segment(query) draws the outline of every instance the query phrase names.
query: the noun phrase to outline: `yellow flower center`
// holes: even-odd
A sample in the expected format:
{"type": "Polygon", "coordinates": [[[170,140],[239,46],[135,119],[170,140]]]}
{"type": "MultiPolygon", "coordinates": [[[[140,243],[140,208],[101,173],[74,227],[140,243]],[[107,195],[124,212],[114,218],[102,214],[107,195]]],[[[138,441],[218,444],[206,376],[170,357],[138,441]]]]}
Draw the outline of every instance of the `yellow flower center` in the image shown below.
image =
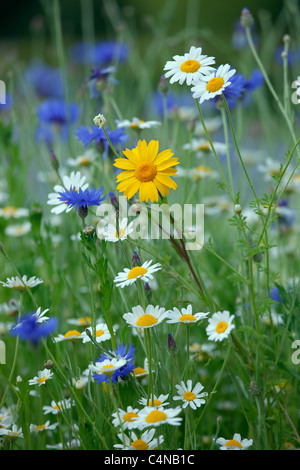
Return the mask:
{"type": "Polygon", "coordinates": [[[180,67],[181,71],[187,73],[193,73],[197,71],[201,66],[199,62],[197,60],[191,59],[182,63],[180,67]]]}
{"type": "Polygon", "coordinates": [[[211,147],[209,143],[210,142],[204,142],[206,143],[201,143],[197,148],[197,150],[202,151],[206,151],[204,152],[210,151],[211,147]]]}
{"type": "Polygon", "coordinates": [[[183,398],[187,401],[193,401],[196,397],[196,396],[193,392],[189,391],[191,392],[185,392],[183,397],[185,397],[183,398]]]}
{"type": "Polygon", "coordinates": [[[167,418],[167,414],[162,411],[158,410],[154,410],[150,412],[146,418],[146,421],[149,423],[155,423],[161,421],[165,421],[167,418]]]}
{"type": "Polygon", "coordinates": [[[143,314],[145,315],[141,315],[137,321],[137,326],[141,326],[143,327],[147,326],[151,326],[157,323],[157,319],[152,315],[148,314],[143,314]]]}
{"type": "Polygon", "coordinates": [[[196,317],[191,314],[183,314],[179,319],[179,321],[183,322],[186,321],[192,322],[196,321],[196,317]]]}
{"type": "Polygon", "coordinates": [[[66,333],[65,333],[64,337],[67,339],[73,339],[74,336],[77,337],[81,336],[81,333],[76,330],[71,330],[66,333]]]}
{"type": "MultiPolygon", "coordinates": [[[[15,290],[21,291],[25,291],[26,289],[26,288],[24,285],[18,285],[10,287],[15,290]]],[[[29,286],[27,286],[27,288],[29,288],[31,287],[29,286]]]]}
{"type": "Polygon", "coordinates": [[[15,213],[16,215],[17,208],[13,206],[7,206],[3,208],[3,215],[7,217],[14,217],[15,213]]]}
{"type": "Polygon", "coordinates": [[[198,171],[206,172],[207,173],[211,173],[212,171],[213,170],[209,167],[202,165],[199,166],[195,169],[198,171]]]}
{"type": "Polygon", "coordinates": [[[124,229],[120,228],[122,229],[119,229],[119,236],[117,231],[116,230],[115,237],[118,238],[123,238],[125,234],[126,233],[124,229]]]}
{"type": "Polygon", "coordinates": [[[96,330],[96,337],[99,337],[103,335],[104,333],[104,331],[102,330],[96,330]]]}
{"type": "Polygon", "coordinates": [[[216,332],[218,333],[222,333],[227,330],[228,325],[226,321],[221,321],[217,324],[216,328],[216,332]]]}
{"type": "Polygon", "coordinates": [[[88,158],[84,157],[82,157],[79,162],[79,165],[82,166],[86,166],[90,164],[90,160],[88,158]]]}
{"type": "Polygon", "coordinates": [[[129,272],[127,276],[128,279],[134,279],[142,276],[148,272],[147,269],[144,268],[140,266],[135,266],[137,267],[133,267],[129,272]]]}
{"type": "Polygon", "coordinates": [[[35,428],[36,431],[41,431],[45,430],[45,427],[47,426],[43,425],[37,425],[35,428]]]}
{"type": "Polygon", "coordinates": [[[146,442],[140,439],[139,439],[132,442],[131,445],[133,447],[137,450],[148,450],[149,446],[148,445],[146,442]]]}
{"type": "Polygon", "coordinates": [[[138,129],[140,124],[142,124],[146,121],[140,120],[138,124],[135,122],[134,122],[129,126],[132,128],[138,129]]]}
{"type": "Polygon", "coordinates": [[[79,322],[81,326],[90,325],[91,321],[91,317],[87,316],[88,317],[81,317],[79,320],[79,322]]]}
{"type": "Polygon", "coordinates": [[[124,413],[123,419],[124,421],[131,422],[133,421],[133,418],[138,417],[137,413],[133,412],[129,412],[125,414],[124,413]]]}
{"type": "Polygon", "coordinates": [[[157,407],[163,404],[162,403],[160,400],[156,399],[155,398],[153,403],[152,404],[152,400],[149,400],[148,406],[152,406],[150,407],[155,406],[157,407]]]}
{"type": "Polygon", "coordinates": [[[42,376],[44,377],[39,378],[38,381],[40,383],[44,383],[46,380],[46,376],[42,376]]]}
{"type": "Polygon", "coordinates": [[[155,177],[157,173],[157,168],[155,164],[152,162],[147,160],[139,163],[137,165],[135,169],[135,177],[141,182],[147,182],[152,181],[155,177]]]}
{"type": "Polygon", "coordinates": [[[148,372],[144,369],[140,367],[136,367],[135,369],[134,367],[133,373],[134,371],[134,375],[139,375],[147,373],[148,372]]]}
{"type": "Polygon", "coordinates": [[[241,443],[234,439],[230,440],[228,440],[225,444],[225,446],[230,447],[236,447],[243,448],[241,444],[241,443]]]}
{"type": "Polygon", "coordinates": [[[224,84],[224,79],[221,77],[215,77],[210,80],[209,81],[206,86],[207,91],[213,93],[221,89],[224,84]]]}
{"type": "Polygon", "coordinates": [[[113,364],[109,364],[105,365],[101,367],[101,371],[102,373],[107,375],[112,374],[115,370],[115,368],[113,364]]]}

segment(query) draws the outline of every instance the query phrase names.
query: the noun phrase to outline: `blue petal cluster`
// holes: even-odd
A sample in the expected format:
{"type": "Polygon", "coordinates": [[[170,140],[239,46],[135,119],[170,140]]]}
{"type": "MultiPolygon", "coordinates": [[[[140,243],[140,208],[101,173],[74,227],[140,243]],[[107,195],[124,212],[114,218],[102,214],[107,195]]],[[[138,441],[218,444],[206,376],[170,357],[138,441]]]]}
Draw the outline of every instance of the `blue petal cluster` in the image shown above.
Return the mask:
{"type": "MultiPolygon", "coordinates": [[[[107,158],[110,150],[110,146],[108,141],[103,130],[99,128],[95,125],[89,127],[81,126],[75,130],[75,134],[79,141],[81,141],[85,147],[86,147],[93,143],[101,148],[103,158],[107,158]]],[[[120,129],[112,130],[106,127],[105,130],[113,146],[122,148],[129,137],[124,131],[124,129],[120,129]]]]}
{"type": "MultiPolygon", "coordinates": [[[[111,381],[116,384],[118,380],[125,380],[128,375],[132,373],[135,367],[133,363],[134,357],[135,349],[131,343],[129,346],[123,344],[118,346],[112,352],[110,349],[108,354],[101,354],[101,355],[97,362],[100,362],[111,359],[113,357],[119,359],[126,359],[127,363],[123,366],[115,371],[111,377],[111,381]]],[[[108,377],[104,374],[92,374],[97,383],[108,382],[108,377]]]]}
{"type": "Polygon", "coordinates": [[[80,207],[86,207],[90,206],[95,205],[99,206],[102,201],[107,197],[102,195],[103,191],[103,187],[101,187],[97,190],[93,187],[90,189],[88,188],[83,191],[80,187],[79,189],[73,188],[69,189],[59,193],[58,199],[62,201],[67,205],[76,208],[76,212],[80,207]]]}
{"type": "Polygon", "coordinates": [[[101,66],[113,63],[121,63],[127,60],[128,54],[129,49],[127,44],[123,43],[118,43],[112,40],[106,41],[101,41],[94,43],[96,44],[85,42],[80,42],[72,46],[70,53],[72,61],[79,65],[85,64],[89,64],[101,66]]]}
{"type": "Polygon", "coordinates": [[[11,329],[10,334],[13,336],[19,336],[21,340],[28,340],[36,345],[42,337],[46,337],[53,333],[57,327],[57,319],[53,317],[49,318],[46,322],[38,323],[37,321],[37,317],[35,313],[22,316],[17,324],[11,329]]]}

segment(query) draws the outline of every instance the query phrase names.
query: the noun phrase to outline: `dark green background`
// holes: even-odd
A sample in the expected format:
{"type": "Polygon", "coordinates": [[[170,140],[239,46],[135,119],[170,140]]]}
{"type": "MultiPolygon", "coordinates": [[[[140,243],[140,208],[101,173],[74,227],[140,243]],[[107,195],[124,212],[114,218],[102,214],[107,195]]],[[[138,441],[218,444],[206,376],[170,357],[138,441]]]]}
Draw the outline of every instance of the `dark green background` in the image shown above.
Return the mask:
{"type": "MultiPolygon", "coordinates": [[[[268,11],[274,21],[285,3],[281,0],[250,0],[246,2],[238,0],[199,0],[195,1],[181,0],[171,0],[175,6],[172,16],[170,33],[174,33],[177,29],[181,29],[186,18],[187,6],[191,4],[189,22],[194,26],[211,28],[221,34],[232,29],[232,25],[239,18],[242,7],[247,7],[255,17],[263,10],[268,11]]],[[[0,0],[1,10],[1,30],[0,35],[1,39],[19,39],[31,35],[33,19],[45,14],[44,4],[50,6],[53,0],[22,0],[18,2],[10,0],[0,0]]],[[[135,27],[143,34],[146,28],[147,21],[151,16],[153,21],[158,16],[170,0],[117,0],[117,4],[125,15],[126,20],[134,21],[135,27]]],[[[64,36],[72,38],[80,38],[82,34],[82,20],[81,9],[85,2],[80,0],[60,0],[64,36]]],[[[92,0],[95,22],[94,21],[95,32],[98,38],[113,36],[113,31],[103,8],[104,0],[92,0]]],[[[45,29],[50,33],[49,24],[45,29]]],[[[114,2],[114,0],[108,0],[108,2],[114,2]]]]}

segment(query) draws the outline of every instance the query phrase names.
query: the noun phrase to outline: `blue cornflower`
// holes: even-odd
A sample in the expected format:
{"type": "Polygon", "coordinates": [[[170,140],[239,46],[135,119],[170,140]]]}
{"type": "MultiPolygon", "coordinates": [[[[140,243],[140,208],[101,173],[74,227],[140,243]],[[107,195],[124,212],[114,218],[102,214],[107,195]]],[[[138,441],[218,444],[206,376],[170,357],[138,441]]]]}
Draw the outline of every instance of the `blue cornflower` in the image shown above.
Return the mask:
{"type": "MultiPolygon", "coordinates": [[[[89,146],[93,142],[103,151],[102,155],[105,159],[107,157],[110,149],[109,143],[102,128],[99,128],[95,125],[88,127],[83,126],[79,126],[75,132],[75,134],[79,141],[81,141],[85,147],[89,146]]],[[[110,129],[106,127],[105,130],[113,146],[116,147],[120,146],[123,147],[123,144],[127,141],[129,137],[122,128],[114,130],[110,130],[110,129]]]]}
{"type": "Polygon", "coordinates": [[[91,98],[95,98],[100,97],[102,92],[105,90],[108,83],[116,84],[119,82],[111,75],[116,72],[116,68],[111,66],[104,68],[98,67],[94,67],[91,72],[88,82],[88,86],[90,93],[91,98]]]}
{"type": "Polygon", "coordinates": [[[34,90],[38,97],[43,98],[56,98],[58,99],[63,98],[64,93],[64,89],[62,76],[60,70],[53,68],[42,62],[36,62],[29,66],[29,67],[25,73],[25,81],[32,86],[34,90]]]}
{"type": "Polygon", "coordinates": [[[39,120],[39,123],[36,136],[38,142],[44,140],[48,145],[52,146],[55,134],[55,129],[60,130],[60,136],[63,140],[68,138],[69,126],[74,124],[78,118],[79,114],[79,106],[75,103],[71,103],[68,105],[64,100],[52,99],[46,99],[39,107],[37,112],[39,120]]]}
{"type": "Polygon", "coordinates": [[[92,371],[96,371],[93,375],[94,379],[99,383],[104,382],[108,382],[110,377],[111,382],[115,383],[119,380],[125,380],[128,375],[132,373],[135,367],[133,363],[135,349],[131,343],[129,346],[123,344],[117,347],[113,351],[109,350],[107,354],[101,354],[100,358],[96,361],[96,365],[92,367],[92,371]]]}
{"type": "MultiPolygon", "coordinates": [[[[287,55],[287,63],[289,67],[293,66],[300,61],[300,48],[297,48],[296,50],[289,48],[287,55]]],[[[275,61],[281,65],[283,64],[282,52],[284,52],[284,46],[280,46],[275,49],[274,54],[275,61]]]]}
{"type": "Polygon", "coordinates": [[[101,41],[94,44],[86,42],[81,42],[74,45],[71,49],[71,58],[73,62],[81,65],[84,64],[91,64],[99,66],[107,65],[113,63],[120,63],[126,61],[128,56],[128,45],[124,43],[118,43],[112,40],[106,41],[101,41]]]}
{"type": "MultiPolygon", "coordinates": [[[[249,47],[248,42],[245,31],[245,27],[242,25],[240,21],[236,21],[234,25],[234,29],[231,41],[231,43],[234,49],[239,50],[245,49],[245,48],[249,47]]],[[[259,44],[259,39],[255,31],[255,25],[251,25],[251,33],[252,39],[255,45],[259,44]]]]}
{"type": "Polygon", "coordinates": [[[103,192],[103,187],[100,187],[97,191],[93,186],[91,189],[87,188],[83,191],[82,188],[75,188],[73,187],[68,190],[64,190],[63,192],[59,192],[58,199],[62,201],[71,208],[75,207],[76,212],[80,207],[85,208],[92,205],[96,205],[99,206],[102,201],[107,197],[105,196],[101,197],[103,192]]]}
{"type": "Polygon", "coordinates": [[[46,321],[40,322],[38,317],[35,313],[31,313],[21,317],[19,321],[12,329],[10,333],[13,336],[19,336],[23,340],[28,340],[33,343],[37,344],[42,337],[46,337],[53,333],[57,326],[57,319],[53,317],[50,318],[46,321]]]}
{"type": "Polygon", "coordinates": [[[13,102],[12,98],[10,94],[6,93],[5,98],[5,103],[1,103],[0,101],[0,113],[3,112],[9,111],[12,108],[13,102]]]}

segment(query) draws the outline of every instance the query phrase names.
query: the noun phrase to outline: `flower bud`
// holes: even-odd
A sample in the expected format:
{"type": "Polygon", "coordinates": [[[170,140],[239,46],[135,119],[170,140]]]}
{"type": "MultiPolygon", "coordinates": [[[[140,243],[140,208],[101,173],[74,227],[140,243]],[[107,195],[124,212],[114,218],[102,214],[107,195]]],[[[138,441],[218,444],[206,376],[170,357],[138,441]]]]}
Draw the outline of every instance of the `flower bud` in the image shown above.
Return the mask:
{"type": "Polygon", "coordinates": [[[53,150],[51,150],[50,153],[50,160],[52,168],[57,172],[59,168],[59,163],[53,150]]]}
{"type": "Polygon", "coordinates": [[[246,28],[250,27],[254,24],[254,20],[252,15],[248,9],[247,8],[243,8],[241,13],[240,20],[241,25],[245,27],[246,28]]]}
{"type": "Polygon", "coordinates": [[[106,125],[106,121],[105,117],[101,114],[97,114],[99,115],[95,116],[93,120],[96,126],[101,129],[102,128],[106,125]]]}
{"type": "Polygon", "coordinates": [[[234,209],[237,214],[241,214],[242,210],[241,206],[238,204],[236,205],[235,205],[234,209]]]}
{"type": "Polygon", "coordinates": [[[172,335],[172,334],[169,333],[168,336],[168,350],[169,354],[175,356],[177,353],[177,346],[175,341],[172,335]]]}
{"type": "Polygon", "coordinates": [[[45,369],[51,370],[54,366],[54,364],[52,360],[49,360],[45,361],[44,365],[45,369]]]}

